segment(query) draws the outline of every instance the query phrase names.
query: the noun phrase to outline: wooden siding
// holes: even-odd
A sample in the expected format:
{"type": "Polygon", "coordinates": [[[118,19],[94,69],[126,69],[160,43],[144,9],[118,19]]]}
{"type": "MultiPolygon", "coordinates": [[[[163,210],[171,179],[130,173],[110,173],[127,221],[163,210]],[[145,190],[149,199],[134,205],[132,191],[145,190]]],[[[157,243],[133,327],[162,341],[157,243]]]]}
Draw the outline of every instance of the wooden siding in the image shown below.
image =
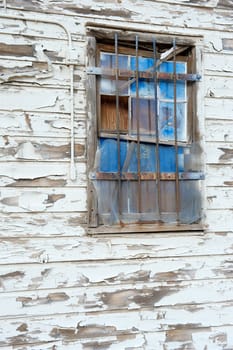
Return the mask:
{"type": "Polygon", "coordinates": [[[233,52],[232,48],[233,22],[233,2],[229,0],[164,0],[154,1],[112,0],[108,1],[82,0],[1,0],[0,5],[0,195],[0,253],[0,349],[35,350],[179,350],[183,349],[206,350],[233,349],[232,291],[233,287],[233,107],[233,52]],[[87,224],[88,211],[87,194],[93,189],[88,182],[88,174],[92,166],[87,161],[93,160],[94,141],[90,134],[92,119],[95,107],[88,93],[88,84],[94,84],[94,79],[86,75],[86,56],[88,27],[104,27],[125,28],[125,34],[135,31],[189,38],[196,42],[199,54],[197,59],[202,75],[198,90],[198,115],[202,142],[205,177],[203,188],[204,230],[200,232],[182,232],[88,235],[87,224]],[[71,122],[71,105],[70,64],[74,65],[74,126],[71,122]],[[76,177],[71,176],[70,160],[73,140],[76,177]]]}

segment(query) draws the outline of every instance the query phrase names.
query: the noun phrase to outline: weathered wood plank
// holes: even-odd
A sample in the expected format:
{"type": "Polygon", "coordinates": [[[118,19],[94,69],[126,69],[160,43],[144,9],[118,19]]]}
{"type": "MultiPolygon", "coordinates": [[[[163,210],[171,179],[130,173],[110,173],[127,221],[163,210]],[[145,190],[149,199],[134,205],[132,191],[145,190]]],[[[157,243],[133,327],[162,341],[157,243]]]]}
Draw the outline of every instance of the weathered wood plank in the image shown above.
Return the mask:
{"type": "MultiPolygon", "coordinates": [[[[52,88],[46,90],[42,87],[32,86],[27,87],[13,86],[9,87],[4,85],[1,89],[0,110],[4,110],[9,112],[14,111],[30,112],[31,111],[39,112],[62,113],[70,113],[70,94],[69,89],[65,90],[58,89],[52,88]]],[[[75,93],[75,112],[80,113],[80,111],[84,112],[85,108],[85,96],[84,91],[80,91],[75,93]]]]}
{"type": "MultiPolygon", "coordinates": [[[[0,112],[1,125],[0,126],[0,135],[17,136],[29,136],[44,137],[48,138],[53,137],[66,138],[70,136],[71,123],[70,120],[70,114],[60,114],[54,113],[54,114],[39,112],[39,113],[13,112],[9,112],[0,112]]],[[[75,137],[82,138],[86,135],[86,122],[84,119],[84,115],[75,115],[74,127],[75,137]]]]}
{"type": "Polygon", "coordinates": [[[81,212],[83,212],[86,210],[86,188],[51,188],[53,187],[45,188],[38,188],[40,187],[32,188],[20,188],[22,187],[14,188],[6,188],[6,187],[1,190],[0,199],[0,211],[7,213],[35,212],[81,212]]]}
{"type": "Polygon", "coordinates": [[[66,262],[65,268],[69,273],[64,273],[64,263],[31,264],[13,265],[0,265],[0,288],[1,292],[10,292],[45,289],[52,289],[82,287],[88,287],[88,288],[100,286],[134,284],[145,282],[143,283],[186,281],[233,278],[233,258],[224,256],[216,256],[192,257],[180,257],[122,261],[108,261],[108,265],[101,262],[66,262]]]}
{"type": "Polygon", "coordinates": [[[205,153],[206,151],[206,163],[209,164],[220,164],[218,165],[227,164],[232,164],[233,160],[233,143],[223,142],[206,142],[205,147],[206,145],[205,153]]]}
{"type": "Polygon", "coordinates": [[[223,208],[225,209],[219,210],[217,209],[213,210],[206,210],[205,214],[206,216],[206,220],[205,218],[206,223],[206,227],[209,231],[216,232],[233,232],[232,224],[233,220],[233,216],[232,205],[230,209],[223,208]]]}
{"type": "Polygon", "coordinates": [[[207,187],[206,189],[207,203],[207,209],[232,209],[233,197],[233,188],[227,186],[223,188],[217,187],[207,187]]]}
{"type": "MultiPolygon", "coordinates": [[[[62,130],[57,131],[57,138],[38,138],[27,136],[29,137],[18,137],[3,135],[5,136],[0,137],[0,161],[4,162],[10,160],[23,161],[21,160],[29,161],[44,161],[48,162],[55,161],[65,161],[70,160],[70,151],[71,147],[69,138],[63,138],[59,139],[60,134],[62,137],[62,130]]],[[[85,138],[84,137],[75,140],[74,150],[75,160],[83,160],[85,156],[85,138]]]]}
{"type": "Polygon", "coordinates": [[[34,163],[29,161],[23,161],[18,160],[17,162],[1,162],[0,171],[0,187],[54,187],[63,187],[86,186],[86,163],[76,162],[75,164],[77,176],[75,180],[70,180],[70,167],[69,163],[59,162],[38,162],[38,161],[34,163]]]}
{"type": "Polygon", "coordinates": [[[134,310],[147,309],[152,310],[156,307],[165,307],[173,305],[196,305],[208,303],[232,302],[232,294],[233,282],[231,278],[210,280],[167,282],[163,282],[128,284],[117,286],[103,286],[92,288],[83,287],[40,290],[6,293],[2,292],[0,302],[0,317],[24,317],[48,315],[52,313],[61,314],[88,312],[122,310],[134,310]]]}
{"type": "Polygon", "coordinates": [[[157,334],[151,333],[145,333],[146,345],[146,349],[153,350],[155,345],[157,350],[169,350],[192,349],[209,349],[213,350],[226,349],[231,350],[233,346],[232,331],[232,327],[228,327],[228,326],[198,329],[194,328],[190,324],[190,327],[186,329],[186,327],[178,329],[175,331],[171,330],[163,333],[159,333],[157,338],[157,334]]]}
{"type": "MultiPolygon", "coordinates": [[[[25,36],[29,38],[32,37],[45,38],[43,39],[50,38],[56,38],[57,41],[62,40],[67,42],[67,35],[63,28],[59,24],[51,23],[44,23],[39,21],[35,21],[25,20],[23,17],[21,20],[19,15],[17,20],[5,17],[6,18],[1,18],[1,22],[5,24],[2,26],[1,35],[6,34],[10,34],[16,36],[20,33],[23,38],[25,36]]],[[[70,28],[78,30],[78,25],[74,26],[73,21],[67,21],[65,25],[71,30],[70,28]]],[[[40,1],[36,1],[36,5],[34,9],[40,8],[41,14],[44,14],[45,6],[43,10],[40,5],[40,1]]],[[[25,2],[23,8],[24,10],[31,6],[34,3],[31,1],[25,2]]],[[[54,15],[52,21],[60,21],[54,15]]],[[[14,3],[19,6],[23,4],[23,3],[14,3]]],[[[37,18],[40,19],[41,15],[37,14],[37,18]]],[[[26,16],[26,17],[33,18],[33,16],[31,15],[26,16]]],[[[12,5],[8,1],[7,5],[12,5]]],[[[21,38],[15,38],[19,40],[21,38]]]]}
{"type": "Polygon", "coordinates": [[[216,52],[214,53],[206,53],[205,52],[203,64],[204,63],[205,72],[209,74],[210,73],[214,75],[221,73],[225,76],[227,74],[231,76],[231,73],[233,73],[233,64],[232,55],[226,54],[221,53],[223,52],[216,52]]]}
{"type": "MultiPolygon", "coordinates": [[[[0,84],[9,84],[13,85],[22,84],[37,84],[46,87],[55,86],[58,88],[70,88],[70,74],[68,65],[60,64],[52,64],[51,62],[47,62],[25,61],[14,59],[9,60],[0,58],[0,67],[1,73],[0,80],[0,84]]],[[[85,77],[84,70],[79,68],[74,70],[74,88],[83,90],[85,86],[85,77]]]]}
{"type": "Polygon", "coordinates": [[[205,82],[206,96],[213,98],[222,98],[226,99],[229,98],[233,98],[232,94],[233,84],[233,77],[229,76],[222,77],[220,76],[213,76],[206,75],[205,78],[205,82]]]}
{"type": "MultiPolygon", "coordinates": [[[[96,238],[92,237],[70,237],[69,239],[58,237],[53,240],[48,237],[40,238],[31,238],[27,237],[23,238],[11,238],[3,237],[1,240],[1,264],[21,264],[43,262],[45,256],[45,261],[53,262],[80,261],[91,261],[104,260],[141,259],[162,257],[187,256],[198,256],[225,255],[227,256],[233,252],[232,237],[232,233],[226,233],[218,234],[210,233],[203,236],[199,235],[195,236],[191,233],[177,234],[144,234],[115,236],[114,239],[110,236],[106,237],[99,235],[96,238]]],[[[222,211],[218,211],[219,215],[222,211]]]]}
{"type": "Polygon", "coordinates": [[[51,240],[56,239],[57,236],[66,236],[68,237],[73,236],[77,238],[85,233],[84,225],[86,225],[87,220],[85,212],[79,213],[81,212],[70,213],[62,212],[62,216],[60,213],[41,213],[28,212],[24,213],[12,213],[14,214],[9,213],[5,214],[1,212],[1,224],[0,237],[50,237],[51,240]]]}
{"type": "MultiPolygon", "coordinates": [[[[1,35],[0,40],[0,57],[3,58],[9,57],[8,58],[21,59],[34,61],[45,62],[49,64],[52,62],[58,62],[65,63],[68,57],[68,44],[67,40],[53,40],[57,38],[53,35],[51,39],[43,38],[38,37],[40,36],[25,36],[18,32],[16,35],[6,34],[1,35]]],[[[1,22],[5,20],[0,17],[1,22]]],[[[79,44],[83,47],[83,42],[79,44]]],[[[78,59],[76,62],[79,63],[78,59]]]]}
{"type": "Polygon", "coordinates": [[[232,118],[233,110],[233,98],[226,99],[224,98],[219,98],[205,97],[205,103],[204,101],[205,109],[205,117],[208,118],[225,119],[230,119],[232,118]]]}
{"type": "Polygon", "coordinates": [[[206,166],[206,173],[205,177],[206,181],[206,186],[224,187],[229,186],[227,187],[233,186],[233,165],[220,165],[212,164],[206,166]]]}
{"type": "Polygon", "coordinates": [[[205,126],[206,124],[206,132],[205,137],[206,141],[215,142],[229,142],[233,143],[233,121],[232,119],[228,120],[206,119],[205,126]]]}
{"type": "MultiPolygon", "coordinates": [[[[203,342],[203,337],[199,338],[194,335],[198,334],[202,334],[206,337],[205,341],[210,341],[214,344],[217,334],[224,330],[227,335],[232,329],[232,320],[229,318],[233,307],[226,304],[213,305],[209,304],[190,307],[188,305],[183,308],[179,307],[172,309],[164,308],[156,309],[152,311],[141,311],[140,314],[134,311],[128,310],[126,314],[118,312],[112,313],[108,312],[98,313],[94,316],[82,314],[56,315],[55,320],[52,316],[28,318],[26,321],[24,318],[13,320],[8,318],[2,326],[2,333],[9,335],[2,339],[0,345],[4,346],[17,345],[30,345],[34,342],[49,342],[56,341],[59,346],[61,341],[68,346],[72,344],[85,344],[89,341],[103,343],[109,341],[117,345],[116,338],[120,338],[118,346],[125,344],[120,342],[127,339],[127,335],[132,335],[129,338],[136,340],[135,346],[139,345],[139,334],[143,335],[144,332],[148,335],[157,331],[158,338],[167,336],[168,344],[175,340],[175,335],[177,341],[182,341],[182,337],[192,334],[195,345],[198,340],[203,342]],[[219,326],[221,318],[226,325],[219,326]],[[178,317],[180,322],[176,324],[178,317]],[[36,341],[34,339],[36,334],[36,341]]],[[[149,349],[145,343],[143,349],[149,349]]]]}

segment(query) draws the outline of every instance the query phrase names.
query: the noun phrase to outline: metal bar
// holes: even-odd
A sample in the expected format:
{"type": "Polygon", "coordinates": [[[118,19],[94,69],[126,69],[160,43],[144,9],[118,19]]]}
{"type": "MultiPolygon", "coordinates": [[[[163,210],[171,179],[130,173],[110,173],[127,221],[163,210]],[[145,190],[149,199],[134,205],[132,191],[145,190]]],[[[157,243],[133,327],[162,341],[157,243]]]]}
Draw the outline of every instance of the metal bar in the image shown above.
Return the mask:
{"type": "Polygon", "coordinates": [[[154,68],[154,91],[155,117],[155,137],[156,141],[155,152],[157,176],[156,178],[157,190],[157,201],[159,217],[160,220],[161,212],[161,196],[160,175],[160,165],[159,144],[159,125],[158,104],[158,99],[157,88],[158,82],[156,68],[157,70],[157,59],[156,54],[157,52],[156,41],[154,38],[153,43],[153,48],[154,68]]]}
{"type": "MultiPolygon", "coordinates": [[[[116,73],[114,68],[89,67],[88,67],[86,71],[88,75],[100,75],[108,77],[112,77],[112,79],[114,79],[116,73]]],[[[187,81],[200,81],[202,75],[198,74],[182,73],[177,73],[176,76],[176,80],[187,81]]],[[[131,70],[118,70],[118,78],[123,80],[127,80],[129,78],[136,78],[136,72],[131,70]]],[[[157,80],[173,80],[174,78],[174,73],[158,72],[156,72],[156,76],[157,80]]],[[[138,72],[138,77],[141,78],[149,79],[153,79],[155,72],[145,71],[142,71],[138,72]]],[[[134,80],[128,82],[131,84],[135,82],[135,80],[134,80]]]]}
{"type": "Polygon", "coordinates": [[[118,179],[117,177],[118,183],[118,190],[117,194],[118,198],[119,218],[120,221],[121,219],[122,206],[121,193],[121,176],[120,161],[121,157],[120,152],[120,119],[119,106],[119,102],[118,77],[119,66],[118,55],[118,35],[119,34],[115,33],[115,74],[116,94],[116,118],[117,138],[117,154],[118,174],[118,179]]]}
{"type": "Polygon", "coordinates": [[[179,174],[178,153],[178,146],[177,141],[178,137],[177,130],[178,123],[177,122],[177,89],[176,68],[176,54],[175,50],[176,44],[175,37],[173,40],[174,55],[173,53],[173,68],[174,78],[173,82],[174,88],[174,131],[175,151],[175,173],[176,175],[175,180],[176,210],[177,221],[179,224],[180,218],[180,193],[179,174]]]}
{"type": "Polygon", "coordinates": [[[136,111],[137,131],[137,156],[138,184],[138,208],[140,213],[142,211],[141,194],[141,166],[140,161],[141,163],[140,154],[140,123],[139,104],[139,64],[138,49],[139,43],[138,36],[136,36],[135,48],[136,58],[136,111]]]}
{"type": "MultiPolygon", "coordinates": [[[[148,136],[144,135],[140,135],[140,141],[144,143],[155,144],[156,144],[156,138],[149,135],[148,136]]],[[[111,133],[107,131],[102,130],[99,134],[100,137],[103,137],[113,139],[117,139],[117,135],[113,133],[111,133]]],[[[138,142],[136,136],[133,136],[124,134],[120,134],[120,139],[123,140],[138,142]]],[[[159,143],[159,144],[170,145],[174,145],[174,141],[172,140],[161,140],[160,138],[159,143]]],[[[177,141],[177,144],[181,146],[191,147],[191,145],[189,143],[181,141],[177,141]]]]}
{"type": "MultiPolygon", "coordinates": [[[[95,172],[90,175],[90,179],[93,180],[117,180],[119,176],[117,172],[95,172]]],[[[185,180],[183,181],[190,180],[196,181],[199,180],[203,180],[205,177],[203,172],[182,172],[178,174],[179,180],[185,180]]],[[[175,181],[177,176],[176,177],[176,173],[172,172],[160,172],[159,177],[160,181],[167,180],[175,181]]],[[[134,172],[122,172],[121,175],[121,180],[130,180],[137,181],[138,179],[138,174],[134,172]]],[[[158,174],[157,173],[149,172],[141,172],[140,176],[141,180],[157,180],[158,176],[158,174]]]]}

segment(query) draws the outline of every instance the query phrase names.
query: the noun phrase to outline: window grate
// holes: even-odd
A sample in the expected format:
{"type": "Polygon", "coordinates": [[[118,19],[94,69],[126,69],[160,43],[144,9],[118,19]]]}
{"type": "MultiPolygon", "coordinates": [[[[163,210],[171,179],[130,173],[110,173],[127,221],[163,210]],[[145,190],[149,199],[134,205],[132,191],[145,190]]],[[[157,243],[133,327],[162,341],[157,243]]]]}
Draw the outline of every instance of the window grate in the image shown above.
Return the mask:
{"type": "Polygon", "coordinates": [[[189,52],[192,48],[177,46],[175,38],[165,52],[156,41],[152,38],[150,51],[141,50],[139,36],[135,37],[134,49],[127,49],[126,44],[122,50],[117,32],[114,37],[113,46],[102,45],[98,52],[98,66],[91,66],[87,68],[87,74],[96,76],[97,84],[98,126],[96,131],[98,142],[95,159],[95,164],[88,177],[95,187],[98,204],[97,208],[99,223],[105,225],[154,223],[179,225],[197,223],[200,219],[200,197],[199,180],[203,179],[204,175],[196,161],[200,156],[201,151],[197,141],[190,132],[190,98],[189,94],[193,85],[201,79],[200,75],[193,72],[189,66],[190,57],[189,52]]]}

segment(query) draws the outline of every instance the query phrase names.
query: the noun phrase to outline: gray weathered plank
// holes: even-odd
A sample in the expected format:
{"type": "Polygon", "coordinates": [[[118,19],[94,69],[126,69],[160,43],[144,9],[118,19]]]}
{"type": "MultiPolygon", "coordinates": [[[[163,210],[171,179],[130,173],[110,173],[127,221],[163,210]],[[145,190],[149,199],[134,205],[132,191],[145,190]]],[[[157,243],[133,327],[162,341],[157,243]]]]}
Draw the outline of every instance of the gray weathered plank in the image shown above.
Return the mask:
{"type": "MultiPolygon", "coordinates": [[[[105,237],[100,235],[96,237],[71,237],[68,239],[64,237],[57,237],[53,240],[48,237],[34,238],[27,237],[23,238],[7,238],[5,237],[1,239],[1,264],[5,264],[36,263],[46,261],[52,262],[81,261],[86,261],[88,256],[88,261],[106,260],[139,259],[143,259],[155,257],[192,256],[208,256],[222,254],[227,256],[233,252],[232,237],[232,233],[225,232],[224,234],[217,234],[211,233],[204,235],[194,235],[191,233],[173,234],[142,234],[132,235],[110,236],[105,237]]],[[[221,215],[221,211],[217,212],[221,215]]]]}

